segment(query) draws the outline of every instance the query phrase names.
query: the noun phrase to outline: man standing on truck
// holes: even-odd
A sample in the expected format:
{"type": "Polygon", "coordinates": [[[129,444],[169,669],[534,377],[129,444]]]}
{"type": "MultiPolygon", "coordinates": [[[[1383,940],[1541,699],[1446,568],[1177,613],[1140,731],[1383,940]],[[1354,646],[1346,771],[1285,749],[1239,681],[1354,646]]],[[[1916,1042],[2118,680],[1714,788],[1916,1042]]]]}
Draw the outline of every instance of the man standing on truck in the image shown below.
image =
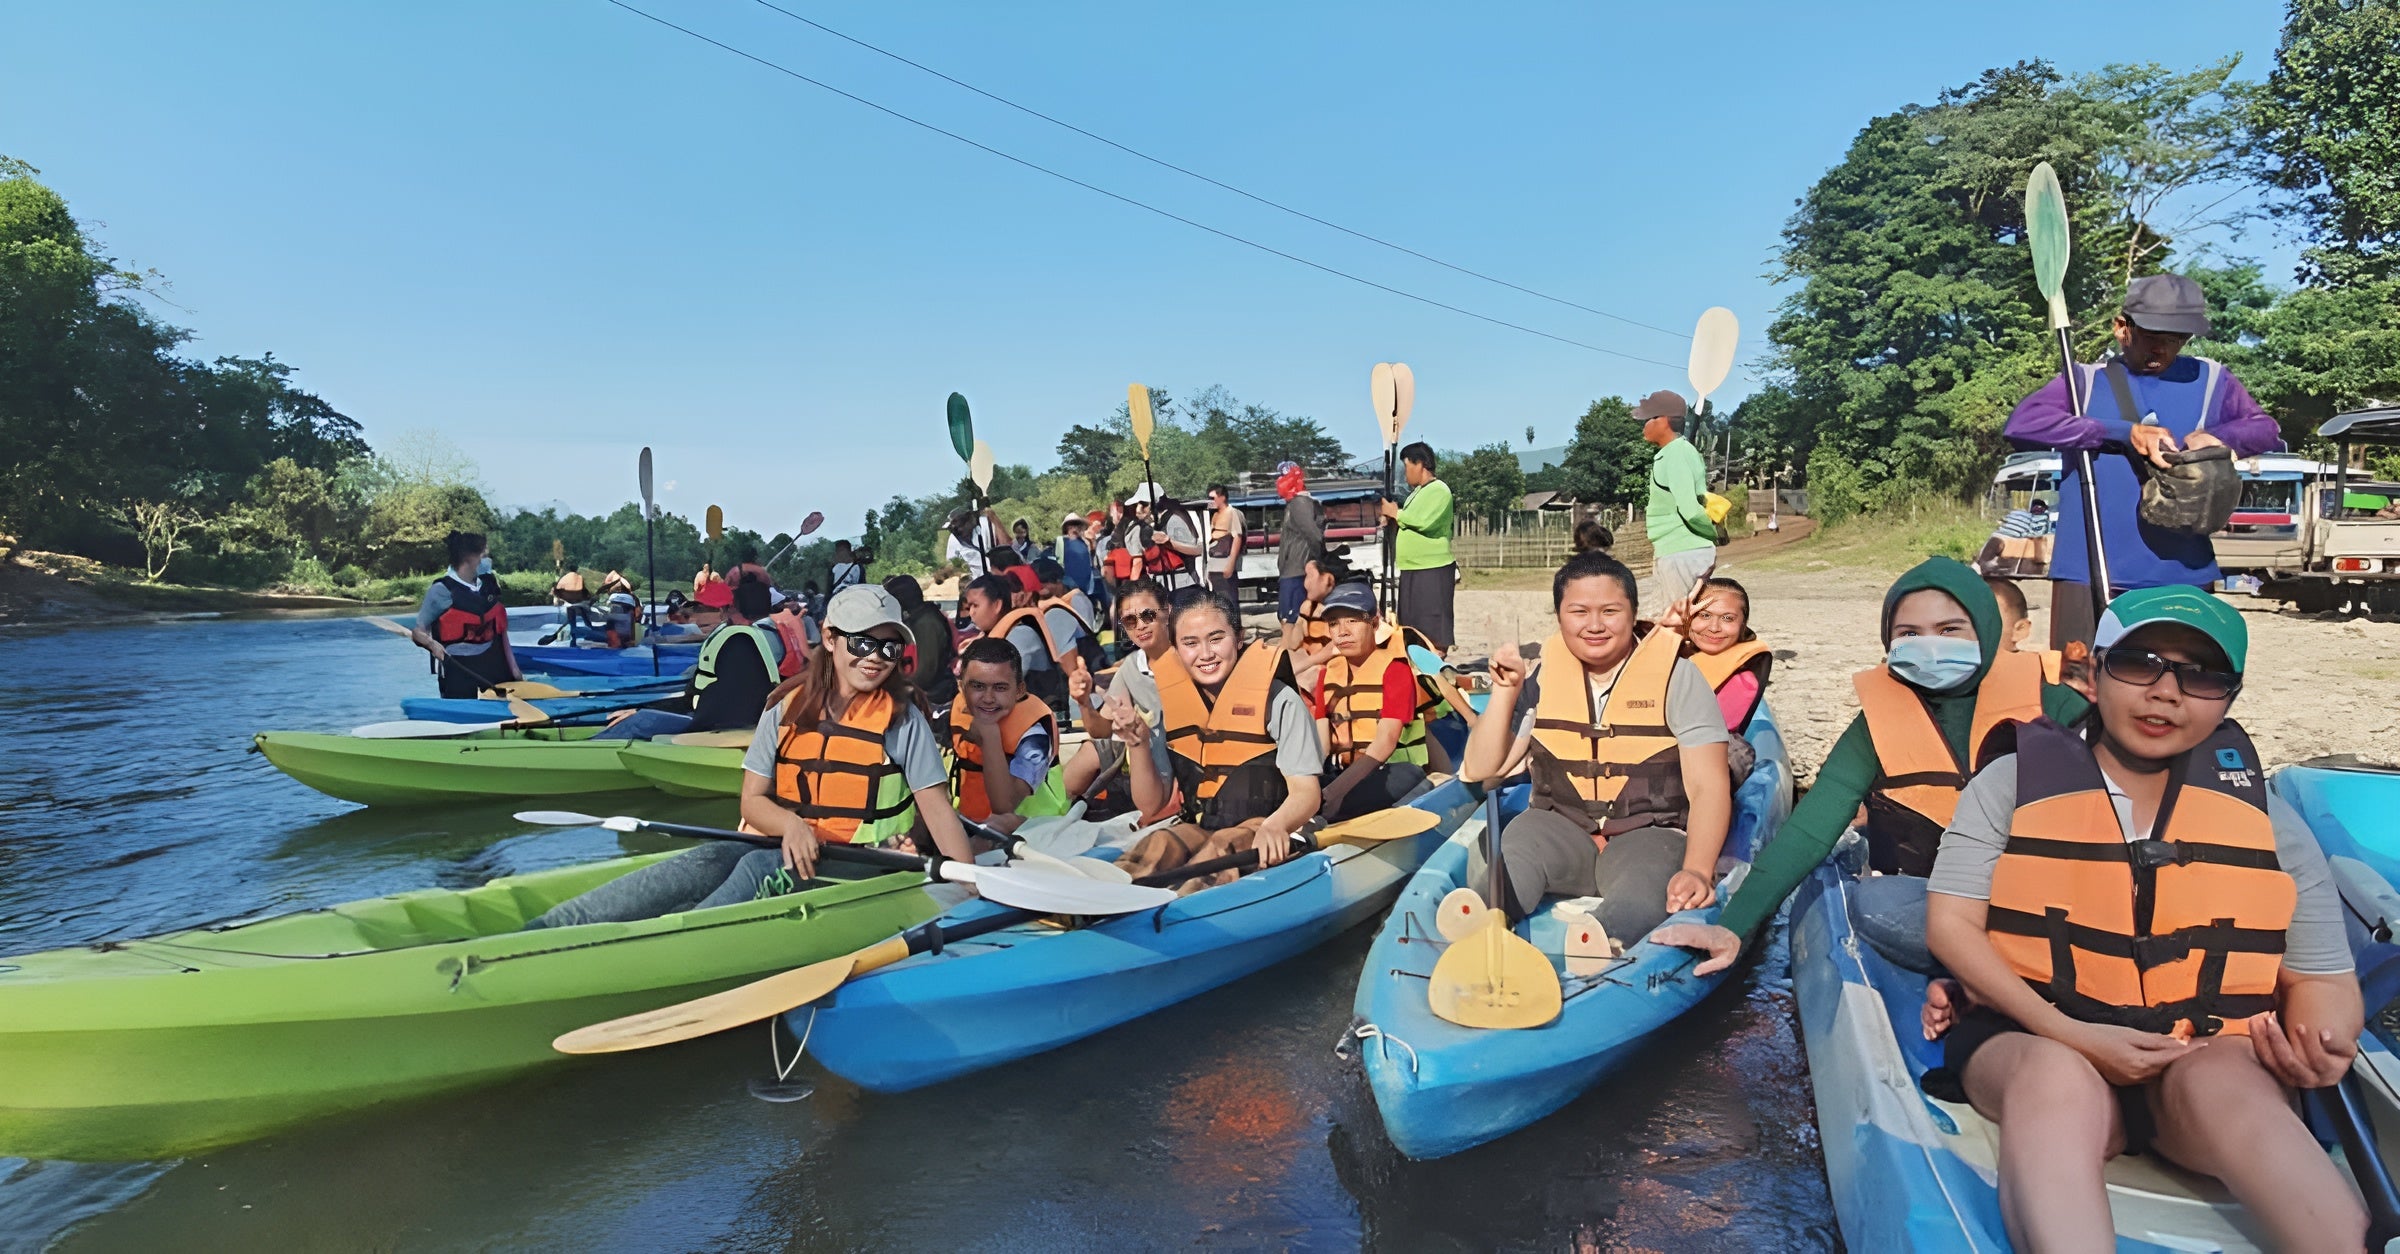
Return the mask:
{"type": "MultiPolygon", "coordinates": [[[[2139,518],[2143,487],[2137,460],[2164,469],[2169,452],[2223,445],[2238,459],[2253,457],[2281,446],[2280,428],[2229,370],[2211,359],[2181,354],[2190,338],[2210,331],[2204,296],[2197,282],[2179,274],[2136,277],[2112,326],[2117,352],[2096,365],[2076,367],[2076,385],[2087,398],[2085,418],[2073,416],[2065,375],[2055,377],[2018,404],[2003,431],[2017,447],[2093,451],[2101,536],[2113,594],[2134,588],[2179,585],[2207,588],[2220,578],[2211,539],[2150,526],[2139,518]]],[[[2080,458],[2065,456],[2051,561],[2051,648],[2090,643],[2095,627],[2080,458]]]]}

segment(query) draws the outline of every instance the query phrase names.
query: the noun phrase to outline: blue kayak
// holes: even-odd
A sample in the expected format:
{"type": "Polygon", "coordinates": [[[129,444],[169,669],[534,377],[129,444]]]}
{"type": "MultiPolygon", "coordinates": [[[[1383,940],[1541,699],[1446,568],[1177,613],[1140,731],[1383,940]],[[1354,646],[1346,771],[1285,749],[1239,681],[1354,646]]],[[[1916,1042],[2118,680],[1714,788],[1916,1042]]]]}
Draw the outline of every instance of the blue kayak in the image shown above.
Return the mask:
{"type": "MultiPolygon", "coordinates": [[[[632,707],[675,695],[682,690],[682,679],[662,679],[653,685],[645,675],[640,686],[629,685],[587,695],[531,699],[527,702],[556,720],[632,707]]],[[[468,723],[500,722],[514,717],[508,701],[502,699],[408,697],[400,703],[408,719],[468,723]]]]}
{"type": "MultiPolygon", "coordinates": [[[[1697,979],[1688,973],[1694,954],[1633,939],[1622,958],[1595,974],[1562,977],[1564,1004],[1558,1020],[1534,1030],[1488,1030],[1463,1027],[1435,1016],[1427,999],[1428,979],[1446,944],[1434,926],[1441,898],[1460,886],[1486,891],[1480,822],[1460,831],[1417,872],[1381,929],[1362,972],[1351,1029],[1387,1134],[1405,1156],[1423,1161],[1456,1153],[1527,1126],[1568,1104],[1625,1061],[1654,1031],[1698,1003],[1727,978],[1728,971],[1697,979]]],[[[1787,752],[1771,712],[1763,704],[1748,731],[1758,764],[1736,792],[1734,817],[1724,850],[1736,868],[1719,883],[1717,905],[1672,916],[1672,922],[1713,922],[1753,853],[1777,830],[1793,803],[1787,752]]],[[[1519,925],[1518,932],[1562,964],[1564,926],[1546,910],[1519,925]]]]}
{"type": "MultiPolygon", "coordinates": [[[[1941,1064],[1941,1043],[1925,1041],[1919,1024],[1927,977],[1893,965],[1853,930],[1852,891],[1864,872],[1865,844],[1853,833],[1801,887],[1792,903],[1791,962],[1828,1179],[1845,1244],[1856,1250],[1993,1251],[2009,1249],[1996,1182],[1997,1129],[1968,1106],[1939,1100],[1923,1091],[1923,1075],[1941,1064]]],[[[2106,1174],[2119,1251],[2254,1250],[2262,1236],[2219,1184],[2151,1154],[2112,1159],[2106,1174]]],[[[2400,777],[2384,776],[2379,810],[2344,812],[2330,799],[2363,800],[2369,780],[2337,781],[2329,792],[2310,791],[2321,771],[2286,767],[2273,786],[2315,823],[2323,840],[2343,816],[2376,815],[2386,842],[2400,798],[2400,777]],[[2318,800],[2314,814],[2298,797],[2318,800]]],[[[2362,1041],[2357,1074],[2379,1123],[2400,1112],[2391,1082],[2399,1077],[2388,1040],[2371,1031],[2362,1041]]]]}
{"type": "Polygon", "coordinates": [[[653,651],[648,645],[616,650],[554,645],[511,645],[520,669],[527,674],[566,675],[570,676],[679,677],[693,668],[697,658],[697,645],[660,645],[654,669],[653,651]]]}
{"type": "MultiPolygon", "coordinates": [[[[1472,791],[1452,780],[1413,803],[1441,815],[1442,822],[1424,834],[1371,846],[1337,845],[1178,899],[1157,909],[1064,931],[1045,922],[1015,926],[919,955],[846,984],[824,1002],[789,1013],[786,1024],[827,1069],[867,1089],[889,1092],[913,1089],[1052,1049],[1177,1003],[1306,951],[1375,916],[1421,862],[1476,809],[1472,791]]],[[[942,918],[953,927],[991,914],[998,907],[972,901],[942,918]]]]}

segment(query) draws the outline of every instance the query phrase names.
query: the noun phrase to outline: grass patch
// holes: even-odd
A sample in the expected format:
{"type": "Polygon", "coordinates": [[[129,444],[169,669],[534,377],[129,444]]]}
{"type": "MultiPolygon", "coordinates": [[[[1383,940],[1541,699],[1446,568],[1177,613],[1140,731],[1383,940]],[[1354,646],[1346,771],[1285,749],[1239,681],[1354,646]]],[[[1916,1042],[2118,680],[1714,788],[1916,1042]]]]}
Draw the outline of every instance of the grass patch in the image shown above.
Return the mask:
{"type": "Polygon", "coordinates": [[[1976,507],[1947,499],[1916,503],[1904,509],[1861,515],[1821,528],[1808,537],[1745,563],[1766,569],[1804,569],[1818,564],[1900,572],[1930,556],[1945,556],[1968,562],[1983,546],[1995,526],[1976,507]]]}

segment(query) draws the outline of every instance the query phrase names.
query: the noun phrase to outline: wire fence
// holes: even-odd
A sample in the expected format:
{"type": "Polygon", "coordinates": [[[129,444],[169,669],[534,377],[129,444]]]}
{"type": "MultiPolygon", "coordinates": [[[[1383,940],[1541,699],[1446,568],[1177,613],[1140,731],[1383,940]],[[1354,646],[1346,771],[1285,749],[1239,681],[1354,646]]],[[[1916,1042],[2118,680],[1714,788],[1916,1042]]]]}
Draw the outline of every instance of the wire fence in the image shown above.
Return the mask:
{"type": "MultiPolygon", "coordinates": [[[[1556,568],[1573,555],[1574,520],[1563,511],[1519,512],[1497,527],[1481,520],[1461,518],[1455,525],[1450,547],[1461,569],[1556,568]]],[[[1600,516],[1601,523],[1615,535],[1612,554],[1640,573],[1650,566],[1652,555],[1640,511],[1612,510],[1600,516]]]]}

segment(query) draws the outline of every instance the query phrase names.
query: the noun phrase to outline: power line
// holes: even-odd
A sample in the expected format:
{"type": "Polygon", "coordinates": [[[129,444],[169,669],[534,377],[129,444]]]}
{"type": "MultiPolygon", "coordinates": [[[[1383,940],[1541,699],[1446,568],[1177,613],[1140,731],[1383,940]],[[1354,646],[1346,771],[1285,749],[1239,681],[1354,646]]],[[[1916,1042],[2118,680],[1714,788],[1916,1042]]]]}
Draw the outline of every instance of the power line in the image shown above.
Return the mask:
{"type": "Polygon", "coordinates": [[[1141,210],[1318,271],[1435,308],[1601,354],[1670,369],[1681,369],[1675,364],[1642,357],[1533,328],[1419,295],[1323,264],[1223,230],[1074,177],[901,112],[618,0],[605,0],[609,4],[707,44],[935,134],[941,135],[1012,163],[1141,210]]]}
{"type": "Polygon", "coordinates": [[[1423,252],[1329,220],[1260,195],[1132,147],[997,94],[765,0],[755,0],[761,6],[850,43],[906,65],[988,99],[1153,164],[1296,217],[1441,267],[1541,299],[1647,330],[1688,340],[1692,335],[1639,321],[1543,292],[1434,257],[1423,252]]]}

